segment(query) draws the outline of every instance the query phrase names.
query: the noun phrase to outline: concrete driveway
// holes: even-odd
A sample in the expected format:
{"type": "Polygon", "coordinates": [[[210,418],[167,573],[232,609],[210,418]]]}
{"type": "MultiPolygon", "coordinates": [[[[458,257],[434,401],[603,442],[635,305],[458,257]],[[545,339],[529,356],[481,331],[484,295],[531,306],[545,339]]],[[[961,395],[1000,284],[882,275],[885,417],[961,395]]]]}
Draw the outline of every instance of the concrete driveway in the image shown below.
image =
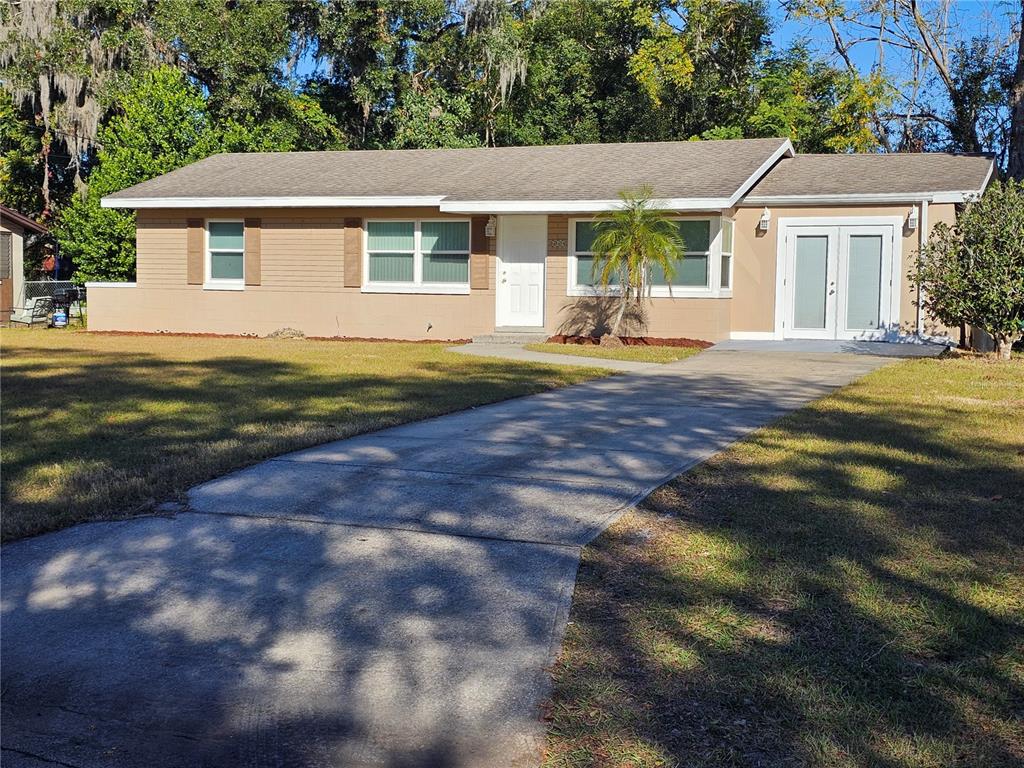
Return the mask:
{"type": "Polygon", "coordinates": [[[2,737],[4,766],[509,766],[537,764],[544,733],[540,712],[566,620],[581,547],[651,489],[754,429],[892,360],[868,355],[784,354],[711,350],[691,360],[468,411],[283,456],[192,489],[188,513],[87,525],[7,545],[2,552],[2,737]]]}

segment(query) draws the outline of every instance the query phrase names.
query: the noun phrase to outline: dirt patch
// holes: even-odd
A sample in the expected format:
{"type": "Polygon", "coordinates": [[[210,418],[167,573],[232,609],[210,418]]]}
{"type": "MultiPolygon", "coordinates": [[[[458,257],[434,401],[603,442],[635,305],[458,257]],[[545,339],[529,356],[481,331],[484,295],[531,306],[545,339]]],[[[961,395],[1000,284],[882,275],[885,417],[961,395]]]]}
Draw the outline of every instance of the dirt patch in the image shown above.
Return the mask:
{"type": "MultiPolygon", "coordinates": [[[[628,336],[618,337],[624,346],[657,346],[704,349],[713,346],[713,342],[687,338],[632,337],[628,336]]],[[[600,345],[600,337],[577,335],[555,335],[547,338],[547,343],[560,344],[591,345],[596,346],[600,345]]]]}

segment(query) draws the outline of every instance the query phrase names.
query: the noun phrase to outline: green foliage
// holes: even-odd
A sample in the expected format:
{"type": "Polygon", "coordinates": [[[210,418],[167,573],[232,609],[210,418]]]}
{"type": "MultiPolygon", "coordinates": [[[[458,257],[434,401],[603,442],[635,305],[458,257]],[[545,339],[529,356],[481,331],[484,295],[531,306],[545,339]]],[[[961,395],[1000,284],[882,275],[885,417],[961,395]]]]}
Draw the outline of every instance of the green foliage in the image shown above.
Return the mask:
{"type": "Polygon", "coordinates": [[[28,121],[23,118],[7,92],[0,90],[0,199],[6,205],[32,217],[37,217],[43,212],[44,204],[39,184],[43,171],[41,159],[41,143],[38,133],[28,121]]]}
{"type": "Polygon", "coordinates": [[[188,84],[181,70],[163,66],[145,75],[135,88],[126,92],[120,104],[121,112],[101,130],[98,167],[91,177],[87,194],[75,197],[63,211],[53,231],[64,253],[72,258],[76,266],[75,279],[81,282],[92,280],[131,280],[135,275],[135,217],[133,212],[100,207],[100,200],[103,196],[170,171],[218,151],[224,140],[210,124],[202,94],[197,87],[188,84]]]}
{"type": "Polygon", "coordinates": [[[634,192],[626,191],[619,192],[622,205],[597,217],[593,245],[595,274],[605,290],[614,285],[619,297],[619,310],[610,334],[617,335],[626,309],[630,303],[640,301],[649,294],[651,269],[660,266],[670,284],[676,268],[686,249],[677,225],[668,212],[654,207],[651,187],[644,187],[634,192]]]}
{"type": "MultiPolygon", "coordinates": [[[[344,0],[329,0],[319,17],[315,34],[316,55],[331,61],[330,76],[316,86],[318,92],[328,97],[327,111],[338,120],[339,125],[355,146],[371,148],[388,146],[394,133],[392,108],[405,100],[406,91],[414,90],[417,72],[434,70],[435,78],[444,82],[446,65],[461,65],[461,60],[447,60],[452,52],[446,45],[459,31],[444,0],[371,0],[355,3],[344,0]]],[[[452,82],[452,92],[458,90],[452,82]]]]}
{"type": "Polygon", "coordinates": [[[976,201],[969,203],[953,227],[941,223],[937,224],[920,256],[917,271],[910,274],[910,278],[923,290],[923,307],[944,323],[955,326],[962,322],[984,330],[992,336],[1002,357],[1009,359],[1011,343],[1024,332],[1024,184],[1011,180],[1004,184],[996,182],[976,201]]]}
{"type": "Polygon", "coordinates": [[[281,105],[280,90],[283,76],[279,67],[289,54],[291,42],[290,3],[285,0],[237,0],[227,3],[222,0],[156,0],[153,16],[153,25],[157,35],[168,42],[179,58],[180,65],[190,76],[207,89],[210,114],[218,118],[261,120],[274,115],[281,105]]]}
{"type": "Polygon", "coordinates": [[[757,85],[757,104],[746,122],[747,135],[755,137],[789,136],[798,152],[812,153],[854,151],[863,152],[877,150],[879,143],[870,126],[871,114],[887,104],[886,84],[874,77],[864,80],[851,73],[811,59],[805,47],[797,46],[765,63],[757,85]]]}
{"type": "Polygon", "coordinates": [[[459,94],[451,94],[441,89],[427,93],[407,92],[394,111],[394,136],[390,142],[390,148],[462,148],[480,146],[480,140],[472,128],[472,107],[467,97],[459,94]]]}
{"type": "Polygon", "coordinates": [[[667,21],[655,17],[649,27],[649,33],[641,42],[637,51],[629,60],[628,70],[655,106],[660,106],[664,96],[689,87],[693,83],[694,62],[686,41],[667,21]]]}

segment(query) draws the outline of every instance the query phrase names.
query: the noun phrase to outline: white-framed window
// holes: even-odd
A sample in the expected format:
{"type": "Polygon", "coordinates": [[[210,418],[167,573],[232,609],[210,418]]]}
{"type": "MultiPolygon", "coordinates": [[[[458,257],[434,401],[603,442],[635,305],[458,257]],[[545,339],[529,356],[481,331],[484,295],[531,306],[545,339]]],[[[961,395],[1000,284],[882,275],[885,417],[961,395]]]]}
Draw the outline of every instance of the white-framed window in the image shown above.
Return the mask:
{"type": "Polygon", "coordinates": [[[470,220],[452,219],[417,219],[413,220],[367,220],[365,233],[364,292],[445,293],[469,293],[470,220]]]}
{"type": "Polygon", "coordinates": [[[734,221],[729,218],[723,217],[721,227],[720,281],[719,286],[722,291],[732,291],[732,281],[734,238],[734,221]]]}
{"type": "MultiPolygon", "coordinates": [[[[704,297],[718,295],[718,289],[715,284],[714,255],[720,249],[721,219],[716,217],[680,217],[675,219],[684,243],[684,258],[678,263],[670,285],[661,267],[653,266],[650,278],[650,293],[652,297],[704,297]]],[[[592,250],[595,222],[591,219],[570,219],[569,225],[568,277],[568,296],[587,296],[618,292],[614,284],[605,289],[600,286],[599,272],[594,272],[594,255],[592,250]]]]}
{"type": "Polygon", "coordinates": [[[206,221],[205,236],[205,267],[204,288],[219,290],[243,290],[245,286],[244,273],[244,220],[224,220],[212,219],[206,221]]]}

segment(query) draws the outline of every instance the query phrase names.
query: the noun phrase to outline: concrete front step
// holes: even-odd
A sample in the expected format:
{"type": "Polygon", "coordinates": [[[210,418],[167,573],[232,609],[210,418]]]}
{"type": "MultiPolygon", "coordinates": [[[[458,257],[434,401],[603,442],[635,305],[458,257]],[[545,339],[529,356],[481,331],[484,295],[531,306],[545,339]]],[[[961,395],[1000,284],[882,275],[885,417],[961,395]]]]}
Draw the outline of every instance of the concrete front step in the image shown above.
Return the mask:
{"type": "Polygon", "coordinates": [[[525,344],[544,343],[549,337],[548,333],[541,331],[535,331],[503,330],[491,334],[487,334],[473,337],[472,342],[479,344],[511,344],[516,345],[525,344]]]}

